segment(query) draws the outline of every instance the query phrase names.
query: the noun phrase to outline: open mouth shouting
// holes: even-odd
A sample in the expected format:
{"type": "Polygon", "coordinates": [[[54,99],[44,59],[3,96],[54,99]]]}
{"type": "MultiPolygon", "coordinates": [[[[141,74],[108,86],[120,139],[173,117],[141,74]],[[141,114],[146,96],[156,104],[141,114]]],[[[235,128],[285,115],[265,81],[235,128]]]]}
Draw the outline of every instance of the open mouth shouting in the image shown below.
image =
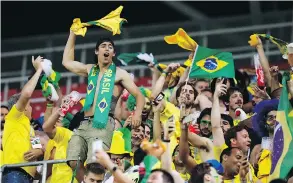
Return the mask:
{"type": "Polygon", "coordinates": [[[107,52],[105,52],[104,55],[104,57],[109,57],[109,53],[107,52]]]}

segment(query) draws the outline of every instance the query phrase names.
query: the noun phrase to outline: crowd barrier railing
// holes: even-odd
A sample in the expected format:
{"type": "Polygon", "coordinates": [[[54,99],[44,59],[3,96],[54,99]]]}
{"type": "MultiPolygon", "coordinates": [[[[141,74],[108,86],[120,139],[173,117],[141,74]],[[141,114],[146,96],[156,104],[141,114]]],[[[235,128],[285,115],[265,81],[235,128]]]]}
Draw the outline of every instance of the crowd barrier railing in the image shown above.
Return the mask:
{"type": "Polygon", "coordinates": [[[43,161],[29,162],[25,163],[11,164],[6,164],[1,167],[0,176],[0,182],[2,182],[3,174],[5,168],[16,168],[32,166],[37,166],[42,165],[42,176],[41,183],[46,183],[47,173],[47,165],[50,164],[56,164],[65,163],[68,161],[66,160],[46,160],[48,161],[43,161]]]}

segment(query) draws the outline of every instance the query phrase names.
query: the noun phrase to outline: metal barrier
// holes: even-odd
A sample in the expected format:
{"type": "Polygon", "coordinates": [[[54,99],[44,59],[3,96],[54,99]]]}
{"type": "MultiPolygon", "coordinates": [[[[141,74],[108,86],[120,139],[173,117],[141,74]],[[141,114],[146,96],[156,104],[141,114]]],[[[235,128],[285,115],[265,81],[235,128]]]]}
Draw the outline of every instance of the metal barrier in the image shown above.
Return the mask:
{"type": "MultiPolygon", "coordinates": [[[[1,54],[1,58],[22,57],[21,69],[13,72],[19,73],[17,74],[22,77],[16,77],[4,78],[1,80],[1,84],[4,84],[4,93],[3,100],[7,101],[8,97],[9,85],[11,83],[21,83],[19,87],[22,87],[26,81],[28,73],[27,69],[28,55],[40,54],[53,53],[59,53],[64,50],[64,46],[57,46],[55,47],[43,48],[27,50],[22,50],[9,52],[5,52],[1,54]]],[[[217,29],[204,31],[189,32],[190,37],[202,37],[204,41],[202,46],[207,46],[208,42],[208,36],[218,36],[222,34],[227,34],[227,35],[235,33],[239,34],[245,32],[251,33],[266,30],[265,33],[270,33],[274,29],[282,29],[287,28],[288,30],[292,29],[290,37],[293,38],[293,21],[289,22],[286,22],[270,24],[247,26],[232,28],[217,29]]],[[[138,38],[124,39],[115,41],[117,46],[127,45],[140,44],[140,51],[147,51],[147,44],[164,42],[164,35],[157,35],[157,36],[138,38]]],[[[247,59],[252,61],[253,56],[252,52],[252,48],[245,41],[242,46],[234,46],[222,48],[223,51],[228,51],[232,52],[235,60],[242,59],[247,59]]],[[[172,53],[155,55],[156,59],[162,62],[170,62],[174,61],[179,62],[183,62],[188,56],[188,52],[170,52],[172,53]]],[[[87,63],[87,56],[86,51],[95,49],[95,43],[87,43],[85,44],[78,44],[75,46],[75,50],[80,52],[80,58],[79,60],[83,63],[87,63]]],[[[138,71],[137,77],[145,76],[144,75],[148,67],[135,65],[135,66],[124,67],[128,72],[138,71]]],[[[267,57],[281,54],[276,47],[268,42],[265,42],[265,47],[267,57]],[[271,50],[272,47],[275,50],[271,50]]],[[[67,78],[67,92],[69,92],[72,82],[72,78],[76,76],[72,73],[64,72],[62,76],[67,78]]],[[[79,83],[84,83],[85,81],[83,77],[79,77],[79,83]]],[[[12,76],[11,71],[8,73],[2,72],[3,75],[12,76]]],[[[247,41],[249,37],[245,37],[247,41]]]]}
{"type": "Polygon", "coordinates": [[[47,165],[50,164],[54,164],[65,163],[68,161],[66,160],[48,160],[46,161],[29,162],[27,163],[11,164],[4,165],[1,167],[0,176],[0,181],[2,182],[3,173],[5,168],[17,168],[21,167],[36,166],[42,165],[43,166],[42,173],[42,179],[41,183],[46,183],[47,169],[47,165]]]}

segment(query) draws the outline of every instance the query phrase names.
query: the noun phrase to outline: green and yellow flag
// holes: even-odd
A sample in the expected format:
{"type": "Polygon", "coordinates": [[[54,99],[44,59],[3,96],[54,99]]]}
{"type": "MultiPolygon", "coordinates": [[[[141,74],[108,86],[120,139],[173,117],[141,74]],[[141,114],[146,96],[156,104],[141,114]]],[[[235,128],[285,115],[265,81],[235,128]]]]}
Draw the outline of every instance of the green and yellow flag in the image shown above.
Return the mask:
{"type": "Polygon", "coordinates": [[[195,58],[194,56],[189,77],[192,78],[214,78],[219,77],[234,78],[235,76],[234,61],[232,55],[232,53],[228,52],[221,52],[221,51],[200,46],[197,46],[197,48],[195,52],[195,58]]]}
{"type": "Polygon", "coordinates": [[[276,178],[285,178],[290,170],[293,166],[293,160],[292,162],[293,152],[293,117],[288,114],[292,113],[292,107],[288,99],[288,93],[287,82],[290,78],[289,73],[285,72],[283,75],[282,84],[283,85],[282,92],[278,108],[276,119],[278,123],[275,125],[273,143],[272,159],[272,163],[270,179],[272,180],[276,178]]]}
{"type": "Polygon", "coordinates": [[[70,29],[72,31],[77,35],[81,35],[84,37],[86,33],[87,29],[87,27],[94,25],[99,26],[112,32],[114,36],[116,34],[121,34],[121,28],[123,23],[126,22],[127,22],[127,20],[123,18],[120,18],[120,15],[123,9],[123,6],[119,6],[117,9],[111,12],[106,16],[98,20],[91,21],[84,23],[81,22],[80,18],[75,18],[73,21],[73,23],[70,29]]]}

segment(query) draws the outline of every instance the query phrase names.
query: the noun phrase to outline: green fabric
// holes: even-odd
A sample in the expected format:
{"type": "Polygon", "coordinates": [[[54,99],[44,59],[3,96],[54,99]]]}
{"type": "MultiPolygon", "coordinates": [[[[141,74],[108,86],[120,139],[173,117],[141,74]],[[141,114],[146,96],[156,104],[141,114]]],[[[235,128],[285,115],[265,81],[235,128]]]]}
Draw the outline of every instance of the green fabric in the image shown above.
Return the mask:
{"type": "Polygon", "coordinates": [[[123,65],[127,65],[131,62],[138,59],[137,56],[139,53],[124,53],[120,54],[117,58],[123,65]]]}
{"type": "Polygon", "coordinates": [[[70,123],[74,116],[70,113],[68,112],[64,117],[61,122],[63,127],[65,128],[69,128],[70,123]]]}
{"type": "MultiPolygon", "coordinates": [[[[127,103],[126,103],[128,110],[133,111],[136,105],[136,98],[131,94],[130,94],[127,100],[127,103]]],[[[147,97],[147,95],[145,89],[143,87],[139,87],[140,92],[144,95],[143,96],[147,97]]]]}
{"type": "Polygon", "coordinates": [[[116,130],[119,131],[123,133],[123,137],[125,146],[125,150],[129,152],[132,152],[131,139],[131,133],[129,129],[127,128],[120,128],[116,130]]]}
{"type": "Polygon", "coordinates": [[[274,37],[268,34],[256,34],[259,36],[266,39],[271,41],[273,44],[277,45],[277,46],[282,54],[285,55],[283,54],[288,54],[288,52],[287,47],[288,43],[280,39],[274,37]]]}
{"type": "Polygon", "coordinates": [[[54,84],[52,85],[56,88],[60,87],[58,85],[59,81],[61,78],[61,74],[60,73],[53,70],[52,69],[52,74],[48,77],[48,81],[52,84],[54,84]]]}
{"type": "MultiPolygon", "coordinates": [[[[124,53],[120,54],[117,58],[123,65],[129,65],[129,64],[134,62],[136,64],[140,64],[147,65],[150,63],[144,60],[139,59],[137,56],[140,54],[146,54],[142,52],[138,52],[136,53],[124,53]]],[[[153,62],[156,64],[159,62],[154,58],[153,62]]]]}
{"type": "MultiPolygon", "coordinates": [[[[94,115],[93,126],[95,128],[105,128],[108,120],[110,109],[111,101],[115,83],[116,68],[115,64],[112,63],[109,67],[108,69],[103,75],[100,82],[96,106],[94,115]]],[[[97,65],[92,67],[90,72],[88,76],[88,82],[87,93],[85,103],[83,109],[85,111],[89,110],[93,103],[95,95],[97,81],[98,79],[99,71],[100,71],[97,65]]]]}
{"type": "Polygon", "coordinates": [[[47,86],[46,88],[45,84],[47,80],[47,79],[46,75],[42,75],[44,76],[41,78],[40,84],[42,88],[42,93],[45,98],[46,98],[50,95],[52,94],[51,87],[47,86]]]}
{"type": "Polygon", "coordinates": [[[218,50],[197,46],[197,48],[195,54],[196,54],[194,59],[189,77],[192,78],[214,78],[219,77],[234,78],[235,76],[234,62],[233,60],[232,53],[228,52],[222,52],[218,50]]]}
{"type": "Polygon", "coordinates": [[[145,174],[142,181],[140,182],[142,183],[146,183],[147,180],[149,176],[150,175],[153,168],[155,164],[159,161],[156,157],[150,155],[146,155],[148,156],[145,156],[143,161],[145,168],[145,174]]]}
{"type": "Polygon", "coordinates": [[[292,162],[293,152],[293,115],[289,115],[293,113],[292,107],[288,99],[289,92],[287,87],[287,83],[290,79],[290,75],[287,71],[283,75],[282,83],[283,87],[278,108],[276,120],[280,123],[281,127],[277,125],[275,128],[273,143],[272,166],[271,170],[271,174],[273,174],[273,178],[285,178],[288,173],[293,166],[293,160],[292,162]]]}

